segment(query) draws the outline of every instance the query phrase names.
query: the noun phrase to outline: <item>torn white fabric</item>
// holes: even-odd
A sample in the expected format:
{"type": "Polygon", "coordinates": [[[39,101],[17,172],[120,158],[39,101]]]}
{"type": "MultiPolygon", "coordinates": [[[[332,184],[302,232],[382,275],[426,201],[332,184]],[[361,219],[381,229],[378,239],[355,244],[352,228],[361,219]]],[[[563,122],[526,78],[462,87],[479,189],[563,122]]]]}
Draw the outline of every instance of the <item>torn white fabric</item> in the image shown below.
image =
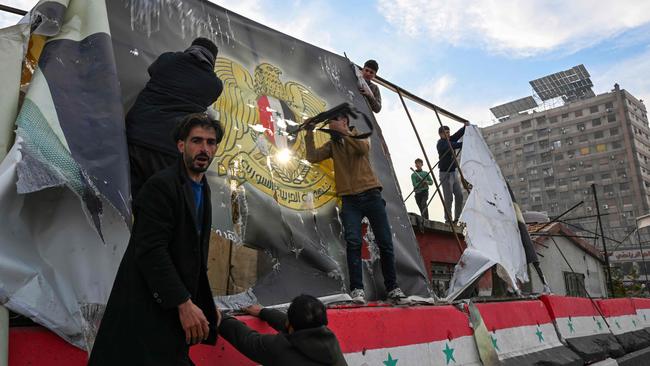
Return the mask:
{"type": "Polygon", "coordinates": [[[105,237],[104,243],[86,218],[78,196],[66,187],[53,187],[25,195],[17,193],[17,166],[23,161],[20,149],[22,141],[18,136],[15,144],[0,165],[0,230],[0,303],[11,310],[29,317],[80,348],[90,346],[109,295],[114,277],[128,242],[129,232],[121,216],[108,204],[101,219],[105,237]]]}
{"type": "Polygon", "coordinates": [[[459,221],[466,223],[465,239],[467,247],[455,269],[446,300],[452,301],[489,268],[496,264],[498,275],[516,292],[519,288],[517,281],[528,282],[525,253],[522,245],[515,210],[506,183],[496,162],[476,126],[467,126],[464,133],[461,161],[461,168],[465,179],[471,184],[472,188],[459,221]]]}

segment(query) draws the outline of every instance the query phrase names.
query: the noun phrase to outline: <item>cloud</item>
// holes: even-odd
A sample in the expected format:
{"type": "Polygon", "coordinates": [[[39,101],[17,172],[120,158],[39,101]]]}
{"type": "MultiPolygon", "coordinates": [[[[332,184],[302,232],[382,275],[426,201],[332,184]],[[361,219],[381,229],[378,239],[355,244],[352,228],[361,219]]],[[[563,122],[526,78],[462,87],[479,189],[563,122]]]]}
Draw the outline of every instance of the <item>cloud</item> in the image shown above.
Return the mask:
{"type": "Polygon", "coordinates": [[[519,57],[526,57],[556,51],[562,51],[572,53],[650,22],[650,2],[642,0],[621,0],[614,3],[608,1],[576,0],[566,2],[538,0],[484,0],[480,1],[462,0],[379,0],[378,8],[387,21],[404,33],[413,37],[425,36],[434,41],[446,42],[456,46],[461,45],[479,45],[493,52],[519,57]]]}
{"type": "Polygon", "coordinates": [[[598,75],[593,77],[595,85],[605,87],[601,92],[610,91],[615,83],[618,83],[622,89],[625,89],[637,98],[642,99],[648,108],[650,100],[650,85],[644,75],[650,75],[650,47],[639,54],[620,61],[612,65],[607,65],[605,69],[598,70],[593,74],[598,75]]]}

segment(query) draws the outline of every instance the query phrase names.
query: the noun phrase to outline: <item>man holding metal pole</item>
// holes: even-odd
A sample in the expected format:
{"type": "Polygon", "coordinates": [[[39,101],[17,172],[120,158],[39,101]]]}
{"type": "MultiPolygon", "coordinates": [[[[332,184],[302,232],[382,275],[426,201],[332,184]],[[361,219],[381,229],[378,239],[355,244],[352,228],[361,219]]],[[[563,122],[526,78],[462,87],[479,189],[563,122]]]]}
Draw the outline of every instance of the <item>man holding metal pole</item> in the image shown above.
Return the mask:
{"type": "MultiPolygon", "coordinates": [[[[458,141],[464,135],[465,127],[469,125],[469,122],[465,122],[465,126],[458,130],[457,132],[450,136],[450,128],[447,126],[441,126],[438,131],[440,138],[437,143],[437,149],[439,157],[439,176],[443,190],[444,202],[447,214],[451,215],[451,202],[455,200],[453,223],[457,223],[461,213],[463,205],[463,193],[458,175],[456,170],[457,166],[454,154],[450,153],[452,149],[460,149],[463,143],[458,141]]],[[[445,223],[452,223],[452,218],[446,216],[445,223]]]]}

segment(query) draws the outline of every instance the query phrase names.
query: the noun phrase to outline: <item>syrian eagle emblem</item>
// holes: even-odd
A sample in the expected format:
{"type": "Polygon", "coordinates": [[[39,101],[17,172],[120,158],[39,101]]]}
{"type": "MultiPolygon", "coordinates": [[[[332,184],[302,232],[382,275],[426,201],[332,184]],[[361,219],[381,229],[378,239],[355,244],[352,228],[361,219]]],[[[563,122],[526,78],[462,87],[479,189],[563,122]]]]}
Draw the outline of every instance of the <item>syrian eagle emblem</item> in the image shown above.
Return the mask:
{"type": "MultiPolygon", "coordinates": [[[[291,135],[286,130],[325,110],[326,102],[307,87],[295,81],[281,82],[281,68],[268,63],[262,63],[256,66],[252,74],[239,63],[224,57],[218,57],[215,64],[215,73],[223,81],[224,90],[214,106],[219,112],[224,132],[224,136],[217,150],[217,171],[220,176],[228,176],[240,184],[246,182],[272,197],[282,206],[299,210],[316,209],[336,198],[332,160],[312,165],[305,160],[305,149],[304,134],[291,135]]],[[[315,132],[316,147],[321,146],[330,139],[326,133],[315,132]]]]}

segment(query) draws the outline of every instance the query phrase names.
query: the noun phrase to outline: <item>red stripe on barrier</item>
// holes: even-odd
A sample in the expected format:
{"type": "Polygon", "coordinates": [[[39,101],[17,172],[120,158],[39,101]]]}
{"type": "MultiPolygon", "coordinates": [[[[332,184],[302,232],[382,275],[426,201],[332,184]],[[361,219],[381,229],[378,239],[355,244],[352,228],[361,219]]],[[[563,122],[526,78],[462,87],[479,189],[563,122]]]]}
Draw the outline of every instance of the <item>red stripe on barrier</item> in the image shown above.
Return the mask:
{"type": "Polygon", "coordinates": [[[586,298],[569,297],[549,295],[544,295],[540,297],[540,299],[546,307],[552,319],[581,316],[600,316],[598,310],[592,301],[586,298]]]}
{"type": "Polygon", "coordinates": [[[9,366],[23,366],[32,365],[45,366],[54,365],[67,366],[86,365],[87,361],[87,353],[69,344],[55,334],[41,327],[11,327],[9,335],[9,366]]]}
{"type": "MultiPolygon", "coordinates": [[[[360,352],[367,349],[377,349],[438,341],[472,335],[467,315],[452,306],[423,306],[407,308],[384,308],[380,307],[328,310],[329,326],[337,336],[344,353],[360,352]]],[[[86,353],[67,343],[57,336],[44,328],[32,327],[28,328],[10,328],[10,366],[36,365],[43,366],[78,366],[85,365],[87,361],[86,353]]],[[[238,352],[227,342],[220,338],[216,347],[200,345],[191,348],[191,356],[197,366],[221,364],[236,366],[255,365],[238,352]]],[[[259,333],[276,333],[266,323],[249,316],[237,317],[259,333]]]]}
{"type": "Polygon", "coordinates": [[[552,322],[549,313],[544,305],[541,301],[533,300],[528,301],[520,301],[489,303],[477,303],[476,305],[489,331],[525,326],[543,324],[552,322]]]}
{"type": "Polygon", "coordinates": [[[636,309],[650,309],[650,299],[640,298],[632,298],[632,300],[633,304],[636,309]]]}
{"type": "Polygon", "coordinates": [[[619,299],[610,299],[596,300],[598,306],[606,317],[620,316],[627,315],[636,315],[636,310],[630,298],[621,298],[619,299]]]}
{"type": "Polygon", "coordinates": [[[424,307],[400,308],[379,308],[343,309],[328,313],[329,321],[329,326],[337,336],[344,353],[357,352],[367,349],[373,349],[431,342],[473,335],[472,330],[469,326],[469,321],[467,315],[452,306],[426,306],[424,307]]]}

